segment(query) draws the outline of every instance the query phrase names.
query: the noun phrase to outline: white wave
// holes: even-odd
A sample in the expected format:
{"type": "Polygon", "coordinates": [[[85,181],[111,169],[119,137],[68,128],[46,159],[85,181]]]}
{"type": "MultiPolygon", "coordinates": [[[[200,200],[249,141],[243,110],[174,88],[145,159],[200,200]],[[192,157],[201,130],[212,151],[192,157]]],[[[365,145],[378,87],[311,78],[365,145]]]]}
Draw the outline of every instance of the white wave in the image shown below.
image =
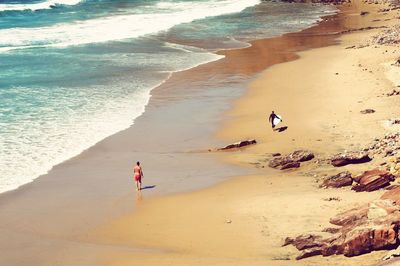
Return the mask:
{"type": "Polygon", "coordinates": [[[32,11],[44,9],[49,9],[57,5],[75,5],[82,1],[83,0],[50,0],[42,2],[29,4],[0,4],[0,11],[9,11],[13,10],[17,11],[26,10],[32,10],[32,11]]]}
{"type": "Polygon", "coordinates": [[[193,20],[226,14],[239,12],[248,7],[258,4],[261,0],[220,0],[222,1],[202,2],[164,3],[156,5],[152,12],[124,15],[106,17],[83,21],[77,21],[73,23],[63,24],[58,24],[46,27],[32,28],[13,28],[0,30],[0,47],[3,52],[12,49],[30,48],[39,46],[48,47],[63,47],[73,45],[96,43],[133,38],[158,32],[167,30],[174,26],[179,24],[192,22],[193,20]]]}

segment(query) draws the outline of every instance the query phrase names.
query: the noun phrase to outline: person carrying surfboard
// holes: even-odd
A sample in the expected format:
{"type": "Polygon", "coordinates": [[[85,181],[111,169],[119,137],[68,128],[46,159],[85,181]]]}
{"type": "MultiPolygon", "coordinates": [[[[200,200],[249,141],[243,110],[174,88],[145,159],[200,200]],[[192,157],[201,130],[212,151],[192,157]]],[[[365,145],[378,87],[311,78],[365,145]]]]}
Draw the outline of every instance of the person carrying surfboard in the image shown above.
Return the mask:
{"type": "Polygon", "coordinates": [[[274,129],[276,125],[282,121],[281,117],[280,117],[274,113],[274,112],[273,110],[269,117],[269,122],[271,122],[272,128],[273,129],[274,129]]]}

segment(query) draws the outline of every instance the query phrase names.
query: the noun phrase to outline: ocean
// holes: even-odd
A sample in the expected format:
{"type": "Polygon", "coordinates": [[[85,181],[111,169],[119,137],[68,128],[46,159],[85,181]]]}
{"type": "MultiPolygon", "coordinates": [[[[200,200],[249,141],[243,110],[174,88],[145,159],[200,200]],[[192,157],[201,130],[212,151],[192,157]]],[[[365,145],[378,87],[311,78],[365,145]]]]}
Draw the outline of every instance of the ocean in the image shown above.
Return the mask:
{"type": "Polygon", "coordinates": [[[335,12],[335,7],[311,4],[292,4],[272,1],[246,0],[165,0],[0,0],[0,192],[15,189],[46,173],[55,165],[75,156],[105,138],[130,126],[145,110],[153,89],[167,80],[173,73],[220,59],[215,52],[222,49],[234,49],[249,46],[249,41],[301,30],[317,23],[322,17],[335,12]]]}

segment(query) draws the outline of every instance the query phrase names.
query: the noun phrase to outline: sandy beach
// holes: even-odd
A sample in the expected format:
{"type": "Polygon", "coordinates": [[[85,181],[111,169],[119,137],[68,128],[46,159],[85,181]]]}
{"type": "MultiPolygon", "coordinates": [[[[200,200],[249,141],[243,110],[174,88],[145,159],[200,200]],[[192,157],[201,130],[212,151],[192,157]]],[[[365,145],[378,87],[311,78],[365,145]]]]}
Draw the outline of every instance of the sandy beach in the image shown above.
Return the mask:
{"type": "MultiPolygon", "coordinates": [[[[153,92],[145,113],[137,119],[132,127],[108,138],[74,158],[53,168],[48,174],[16,190],[0,195],[0,247],[4,252],[0,259],[0,265],[376,265],[387,252],[383,250],[349,258],[342,255],[320,256],[296,260],[299,251],[292,246],[282,247],[285,238],[316,232],[330,226],[329,219],[338,213],[379,198],[384,190],[356,193],[349,187],[334,189],[320,189],[319,184],[322,178],[340,171],[331,165],[318,162],[340,152],[363,149],[376,138],[400,130],[395,126],[388,126],[387,121],[396,117],[400,110],[397,97],[383,97],[400,83],[398,67],[390,65],[398,59],[398,46],[376,45],[372,38],[389,26],[398,23],[399,11],[379,12],[387,4],[371,4],[355,1],[341,6],[339,15],[328,17],[318,25],[300,32],[252,42],[249,48],[220,51],[226,58],[185,71],[178,72],[153,92]],[[267,167],[272,153],[286,154],[299,149],[311,150],[317,159],[303,164],[297,169],[280,171],[267,167]],[[145,176],[144,191],[135,193],[130,170],[137,157],[143,162],[145,176]],[[267,118],[272,109],[284,117],[282,124],[288,127],[284,132],[271,131],[267,118]],[[213,149],[244,139],[257,139],[257,144],[245,148],[219,152],[213,149]],[[360,111],[369,108],[376,110],[371,114],[361,114],[360,111]]],[[[386,159],[377,155],[370,163],[344,166],[340,169],[357,173],[377,167],[386,159]]]]}
{"type": "MultiPolygon", "coordinates": [[[[346,150],[362,149],[376,137],[384,135],[388,130],[383,123],[399,112],[395,98],[380,97],[397,85],[394,80],[388,79],[387,73],[392,72],[390,64],[397,60],[396,46],[370,46],[363,48],[355,48],[369,41],[379,30],[357,30],[349,34],[334,34],[345,30],[385,26],[394,22],[398,12],[384,13],[378,11],[382,6],[356,2],[351,6],[342,7],[342,13],[331,21],[299,34],[290,34],[278,39],[254,42],[253,46],[264,45],[277,48],[284,44],[289,46],[285,54],[266,61],[275,63],[289,61],[269,67],[253,82],[245,95],[235,102],[232,109],[225,113],[222,128],[217,131],[216,138],[228,143],[244,139],[256,139],[258,144],[238,151],[221,153],[222,159],[234,164],[249,168],[258,167],[257,175],[239,177],[208,189],[186,194],[158,198],[143,202],[135,213],[116,220],[95,233],[99,241],[115,245],[139,246],[147,248],[153,252],[114,252],[103,255],[107,265],[131,265],[136,263],[147,265],[376,265],[387,251],[379,251],[351,258],[340,255],[328,257],[318,256],[298,261],[294,259],[299,253],[294,247],[282,247],[285,238],[318,231],[329,226],[329,218],[345,210],[379,198],[383,191],[356,193],[349,188],[337,189],[322,189],[318,187],[317,180],[339,171],[328,165],[318,166],[311,161],[297,170],[280,172],[263,167],[272,152],[288,153],[297,149],[313,150],[317,157],[324,158],[346,150]],[[288,126],[287,130],[280,133],[272,131],[266,121],[271,110],[275,110],[285,118],[283,124],[288,126]],[[364,115],[359,112],[367,108],[377,109],[376,114],[364,115]],[[369,16],[360,16],[360,11],[369,11],[369,16]]],[[[345,166],[345,170],[357,173],[376,167],[382,161],[378,158],[367,164],[345,166]]],[[[227,53],[227,58],[233,58],[241,50],[227,53]]]]}

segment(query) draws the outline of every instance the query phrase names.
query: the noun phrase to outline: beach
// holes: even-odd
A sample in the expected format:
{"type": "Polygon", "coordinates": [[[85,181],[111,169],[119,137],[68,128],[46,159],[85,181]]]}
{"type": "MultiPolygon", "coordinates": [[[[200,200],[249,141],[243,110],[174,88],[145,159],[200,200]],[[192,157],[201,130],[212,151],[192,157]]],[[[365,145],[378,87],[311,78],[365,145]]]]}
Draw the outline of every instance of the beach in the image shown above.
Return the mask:
{"type": "MultiPolygon", "coordinates": [[[[396,47],[370,47],[355,49],[345,49],[359,46],[371,38],[378,30],[363,30],[348,34],[322,36],[317,34],[318,28],[299,37],[293,34],[280,40],[271,40],[272,44],[290,43],[290,38],[303,40],[290,47],[290,51],[307,50],[299,53],[284,55],[286,63],[273,65],[252,82],[247,93],[234,103],[232,110],[225,112],[222,129],[217,131],[216,137],[228,143],[244,139],[258,139],[256,145],[233,152],[223,152],[222,159],[249,169],[257,165],[262,174],[238,177],[208,189],[195,192],[166,197],[143,202],[135,214],[123,217],[100,229],[100,239],[108,243],[141,246],[155,251],[148,254],[142,253],[116,252],[104,256],[109,265],[128,265],[139,261],[146,265],[283,265],[376,265],[387,251],[379,251],[356,257],[348,258],[342,255],[327,257],[318,256],[298,261],[294,259],[299,253],[294,247],[282,247],[286,237],[315,232],[329,226],[329,218],[345,210],[379,198],[383,191],[356,193],[349,189],[321,189],[316,182],[317,178],[336,171],[330,166],[317,167],[311,162],[297,170],[282,173],[261,167],[271,153],[287,153],[297,149],[310,149],[321,158],[349,149],[359,149],[388,131],[381,123],[397,113],[393,98],[379,97],[397,85],[385,75],[391,69],[387,64],[396,60],[396,47]],[[288,129],[281,133],[271,131],[266,122],[267,116],[272,109],[283,115],[288,129]],[[377,113],[368,117],[359,113],[364,108],[377,108],[377,113]]],[[[350,8],[343,8],[342,16],[336,23],[323,25],[322,32],[333,33],[347,30],[382,26],[377,20],[385,20],[389,15],[377,13],[381,6],[356,3],[350,8]],[[371,15],[364,17],[359,15],[361,11],[368,11],[371,15]]],[[[360,172],[379,163],[373,161],[372,166],[358,165],[345,166],[345,170],[360,172]]],[[[268,45],[268,41],[259,41],[252,44],[268,45]]]]}
{"type": "MultiPolygon", "coordinates": [[[[399,11],[379,12],[388,5],[355,2],[339,6],[340,11],[337,15],[329,16],[312,28],[278,37],[253,41],[248,48],[218,51],[225,58],[176,73],[154,90],[145,111],[131,127],[107,138],[75,157],[55,167],[47,174],[15,190],[0,194],[0,247],[4,252],[0,259],[1,265],[376,265],[387,252],[383,250],[349,258],[341,255],[295,259],[299,252],[292,246],[282,247],[285,238],[320,231],[329,225],[329,219],[342,211],[378,199],[385,191],[355,193],[349,188],[321,189],[318,182],[327,175],[336,174],[338,170],[319,161],[346,150],[361,150],[376,138],[398,130],[396,126],[388,127],[386,121],[395,118],[398,111],[397,98],[384,96],[399,84],[398,67],[390,65],[398,59],[398,46],[378,45],[372,42],[373,37],[398,21],[399,11]],[[312,151],[318,160],[303,163],[298,169],[280,171],[267,167],[272,153],[286,154],[299,149],[312,151]],[[144,190],[136,193],[131,171],[136,160],[140,160],[144,168],[144,190]],[[281,114],[287,129],[282,132],[272,131],[267,119],[272,109],[281,114]],[[215,151],[216,148],[244,139],[257,139],[257,145],[226,151],[215,151]],[[360,111],[369,108],[376,110],[373,114],[361,114],[360,111]]],[[[386,159],[377,156],[371,162],[346,166],[341,169],[357,173],[376,167],[386,159]]]]}

